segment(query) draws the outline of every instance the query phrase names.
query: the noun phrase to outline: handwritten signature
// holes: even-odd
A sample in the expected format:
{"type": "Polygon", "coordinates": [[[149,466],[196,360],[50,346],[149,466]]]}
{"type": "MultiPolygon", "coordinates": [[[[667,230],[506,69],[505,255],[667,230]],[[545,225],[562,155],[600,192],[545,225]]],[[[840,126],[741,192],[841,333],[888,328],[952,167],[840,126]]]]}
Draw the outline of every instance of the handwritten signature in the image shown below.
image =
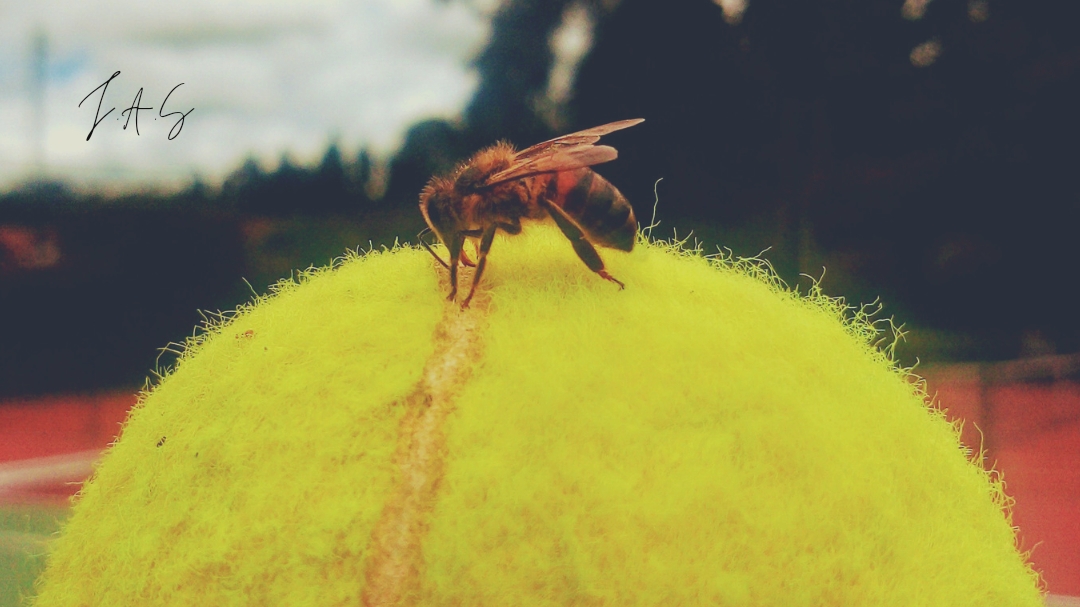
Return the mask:
{"type": "MultiPolygon", "coordinates": [[[[88,142],[98,126],[116,107],[111,108],[102,116],[101,107],[108,85],[121,73],[119,70],[114,72],[110,78],[94,89],[79,103],[78,108],[92,95],[100,89],[101,93],[95,115],[94,123],[86,139],[88,142]]],[[[163,100],[158,113],[159,117],[166,118],[176,115],[180,116],[168,133],[168,140],[173,140],[178,136],[183,127],[185,118],[195,109],[193,108],[185,112],[176,111],[166,114],[162,113],[169,98],[175,90],[185,83],[180,83],[172,88],[163,100]]],[[[147,110],[154,109],[153,106],[140,106],[144,89],[140,87],[130,107],[122,111],[121,115],[128,116],[123,127],[125,131],[134,116],[136,134],[140,136],[138,124],[138,114],[140,110],[147,110]]]]}

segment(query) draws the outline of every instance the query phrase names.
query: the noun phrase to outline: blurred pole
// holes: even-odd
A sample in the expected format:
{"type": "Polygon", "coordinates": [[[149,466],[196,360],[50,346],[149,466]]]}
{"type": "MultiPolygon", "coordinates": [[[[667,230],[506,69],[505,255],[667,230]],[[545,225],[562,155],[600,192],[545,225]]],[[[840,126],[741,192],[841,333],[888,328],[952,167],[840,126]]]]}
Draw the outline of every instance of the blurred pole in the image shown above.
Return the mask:
{"type": "Polygon", "coordinates": [[[29,99],[31,106],[30,134],[31,140],[31,178],[35,181],[44,180],[46,167],[45,148],[46,116],[45,111],[48,44],[47,35],[43,27],[38,26],[31,40],[29,80],[29,99]]]}

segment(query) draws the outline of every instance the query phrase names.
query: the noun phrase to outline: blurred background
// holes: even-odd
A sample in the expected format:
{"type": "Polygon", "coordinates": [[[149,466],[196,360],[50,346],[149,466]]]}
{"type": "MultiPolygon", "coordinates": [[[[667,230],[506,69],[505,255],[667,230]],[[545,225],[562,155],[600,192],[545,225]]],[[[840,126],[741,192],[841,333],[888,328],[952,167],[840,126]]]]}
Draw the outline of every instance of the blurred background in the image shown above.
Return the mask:
{"type": "Polygon", "coordinates": [[[608,136],[621,158],[597,169],[627,195],[643,224],[656,212],[655,236],[767,259],[790,286],[804,290],[817,279],[826,293],[856,304],[879,301],[907,334],[895,349],[900,362],[926,377],[937,404],[966,424],[964,439],[1004,473],[1021,539],[1059,605],[1080,593],[1080,326],[1076,319],[1080,75],[1080,4],[1044,0],[372,0],[299,2],[198,0],[174,6],[123,0],[0,2],[0,492],[0,605],[15,603],[41,567],[44,541],[67,514],[67,502],[147,380],[174,360],[173,349],[212,311],[232,309],[297,269],[326,264],[346,250],[411,241],[424,225],[415,205],[425,180],[500,138],[524,147],[559,134],[626,118],[645,117],[645,124],[608,136]]]}

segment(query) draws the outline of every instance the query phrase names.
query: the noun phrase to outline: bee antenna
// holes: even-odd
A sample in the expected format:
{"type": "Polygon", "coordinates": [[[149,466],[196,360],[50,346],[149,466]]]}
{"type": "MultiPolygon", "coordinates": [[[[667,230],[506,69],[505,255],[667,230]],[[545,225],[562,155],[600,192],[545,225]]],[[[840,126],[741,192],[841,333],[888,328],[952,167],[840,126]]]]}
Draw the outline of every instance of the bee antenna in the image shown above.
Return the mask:
{"type": "Polygon", "coordinates": [[[449,270],[449,265],[444,261],[441,258],[425,240],[424,236],[432,231],[429,227],[422,230],[417,236],[417,238],[420,243],[443,267],[449,270]]]}

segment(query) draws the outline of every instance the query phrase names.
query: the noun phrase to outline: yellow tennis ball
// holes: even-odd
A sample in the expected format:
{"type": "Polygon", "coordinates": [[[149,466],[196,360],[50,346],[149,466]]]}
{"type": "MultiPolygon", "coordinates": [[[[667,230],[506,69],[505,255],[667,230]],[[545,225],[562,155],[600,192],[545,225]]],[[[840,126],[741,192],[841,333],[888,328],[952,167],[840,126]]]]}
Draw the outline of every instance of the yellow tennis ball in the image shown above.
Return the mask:
{"type": "Polygon", "coordinates": [[[351,258],[332,270],[316,271],[245,308],[189,348],[176,368],[144,398],[82,493],[40,579],[35,605],[270,605],[663,606],[1041,605],[1037,578],[1016,549],[999,482],[970,461],[953,428],[886,357],[866,344],[872,329],[863,321],[845,321],[836,301],[787,293],[751,265],[711,261],[661,245],[642,245],[631,254],[605,253],[610,272],[628,285],[624,292],[585,269],[557,230],[538,228],[495,243],[480,294],[467,312],[445,301],[445,273],[424,251],[406,248],[351,258]]]}

